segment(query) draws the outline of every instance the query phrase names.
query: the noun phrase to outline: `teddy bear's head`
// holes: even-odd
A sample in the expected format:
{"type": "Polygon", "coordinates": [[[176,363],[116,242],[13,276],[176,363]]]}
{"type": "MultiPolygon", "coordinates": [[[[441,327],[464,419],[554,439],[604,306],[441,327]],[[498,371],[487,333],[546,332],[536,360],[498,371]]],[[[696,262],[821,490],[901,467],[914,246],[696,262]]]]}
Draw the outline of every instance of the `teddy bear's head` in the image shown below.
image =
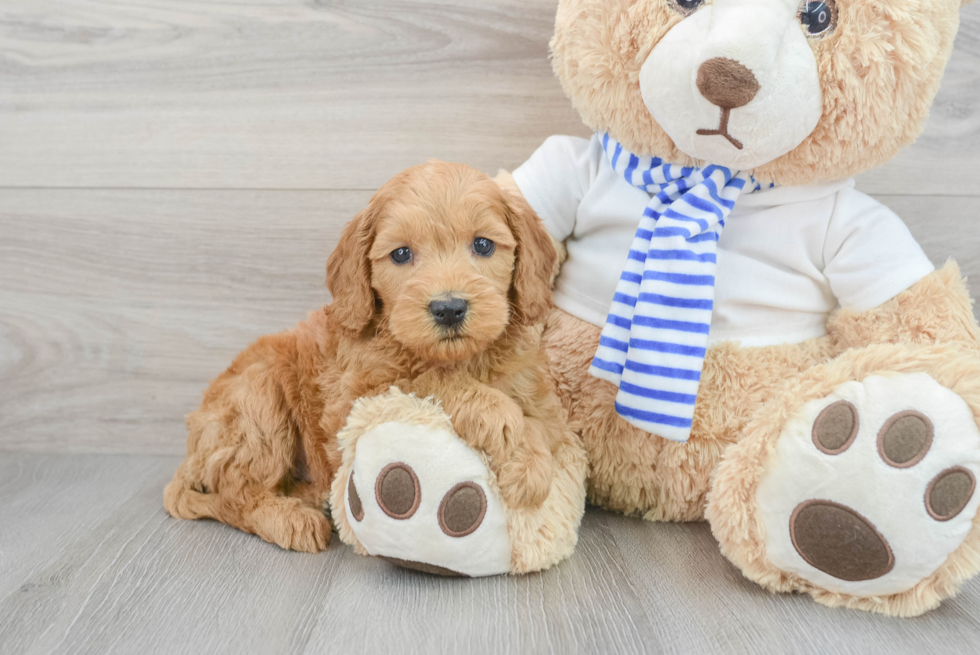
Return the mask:
{"type": "Polygon", "coordinates": [[[953,44],[963,0],[560,0],[552,46],[554,68],[563,86],[587,124],[594,130],[611,134],[637,155],[654,155],[682,165],[711,163],[751,172],[760,180],[785,184],[806,184],[850,176],[887,161],[921,132],[953,44]]]}

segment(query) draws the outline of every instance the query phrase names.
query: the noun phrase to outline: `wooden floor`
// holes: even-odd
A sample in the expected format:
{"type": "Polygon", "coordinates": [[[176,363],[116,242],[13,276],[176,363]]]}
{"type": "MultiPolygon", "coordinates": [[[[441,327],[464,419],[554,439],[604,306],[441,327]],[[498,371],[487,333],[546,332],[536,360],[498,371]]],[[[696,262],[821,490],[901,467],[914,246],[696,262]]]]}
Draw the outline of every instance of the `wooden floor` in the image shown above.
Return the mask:
{"type": "Polygon", "coordinates": [[[188,522],[171,519],[160,506],[161,489],[179,460],[163,456],[0,454],[0,652],[7,653],[364,653],[774,653],[975,653],[980,626],[980,585],[970,585],[960,596],[922,618],[905,620],[820,607],[803,596],[772,596],[746,580],[721,556],[706,524],[659,525],[596,510],[587,512],[577,553],[554,570],[521,578],[445,579],[399,570],[380,560],[356,556],[335,537],[327,552],[317,555],[290,553],[214,522],[188,522]]]}
{"type": "MultiPolygon", "coordinates": [[[[322,556],[290,554],[215,523],[180,523],[164,516],[161,492],[184,447],[182,415],[194,408],[205,385],[254,337],[287,327],[330,299],[323,287],[324,263],[342,227],[391,174],[430,157],[462,161],[490,172],[519,165],[550,133],[587,134],[551,73],[546,54],[556,0],[86,0],[3,0],[0,14],[0,653],[94,652],[538,652],[968,652],[980,642],[980,580],[926,618],[903,621],[820,607],[803,597],[773,597],[746,581],[721,557],[706,525],[654,525],[593,510],[587,514],[578,553],[554,571],[521,579],[447,581],[401,572],[335,544],[322,556]]],[[[898,210],[937,265],[953,255],[980,291],[980,4],[963,9],[963,27],[924,136],[896,160],[859,178],[858,186],[898,210]]]]}

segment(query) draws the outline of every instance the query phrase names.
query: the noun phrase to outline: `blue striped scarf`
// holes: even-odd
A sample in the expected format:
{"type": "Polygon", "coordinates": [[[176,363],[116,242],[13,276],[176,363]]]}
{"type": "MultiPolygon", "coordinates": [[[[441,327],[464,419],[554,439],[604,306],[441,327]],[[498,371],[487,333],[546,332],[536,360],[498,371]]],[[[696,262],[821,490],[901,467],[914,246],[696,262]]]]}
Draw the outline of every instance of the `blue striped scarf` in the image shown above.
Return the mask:
{"type": "Polygon", "coordinates": [[[687,441],[690,435],[694,411],[708,340],[714,299],[717,244],[727,218],[746,186],[753,192],[761,188],[751,176],[713,165],[702,168],[674,166],[658,158],[633,155],[607,133],[599,137],[612,168],[632,185],[651,194],[651,199],[643,214],[611,306],[590,371],[591,375],[617,384],[616,411],[626,421],[646,431],[675,441],[687,441]]]}

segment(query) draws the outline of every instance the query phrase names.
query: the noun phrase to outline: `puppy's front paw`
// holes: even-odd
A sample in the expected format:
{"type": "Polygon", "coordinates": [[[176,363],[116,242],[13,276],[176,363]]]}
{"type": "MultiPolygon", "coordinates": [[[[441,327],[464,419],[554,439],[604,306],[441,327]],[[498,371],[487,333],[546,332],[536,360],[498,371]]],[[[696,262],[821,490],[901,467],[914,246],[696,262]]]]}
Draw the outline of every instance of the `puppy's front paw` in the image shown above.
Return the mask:
{"type": "Polygon", "coordinates": [[[553,463],[550,454],[531,453],[521,452],[496,467],[496,470],[503,500],[508,506],[516,508],[536,508],[541,506],[549,495],[553,476],[553,463]]]}

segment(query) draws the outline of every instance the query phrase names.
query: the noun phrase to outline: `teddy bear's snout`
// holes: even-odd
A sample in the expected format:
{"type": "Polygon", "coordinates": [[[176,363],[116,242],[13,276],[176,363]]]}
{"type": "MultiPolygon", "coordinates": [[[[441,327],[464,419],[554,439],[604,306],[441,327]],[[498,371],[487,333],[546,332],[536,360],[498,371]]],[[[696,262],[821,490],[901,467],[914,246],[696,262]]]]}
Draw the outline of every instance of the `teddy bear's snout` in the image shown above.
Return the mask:
{"type": "Polygon", "coordinates": [[[800,22],[798,0],[712,0],[672,26],[654,46],[639,72],[640,93],[647,110],[680,150],[693,158],[738,170],[750,170],[777,159],[805,141],[823,116],[823,100],[815,53],[800,22]]]}
{"type": "Polygon", "coordinates": [[[713,104],[723,109],[735,109],[746,105],[756,96],[760,89],[760,85],[754,74],[747,67],[735,60],[722,57],[714,57],[703,62],[698,69],[696,84],[698,89],[704,98],[713,104]]]}

